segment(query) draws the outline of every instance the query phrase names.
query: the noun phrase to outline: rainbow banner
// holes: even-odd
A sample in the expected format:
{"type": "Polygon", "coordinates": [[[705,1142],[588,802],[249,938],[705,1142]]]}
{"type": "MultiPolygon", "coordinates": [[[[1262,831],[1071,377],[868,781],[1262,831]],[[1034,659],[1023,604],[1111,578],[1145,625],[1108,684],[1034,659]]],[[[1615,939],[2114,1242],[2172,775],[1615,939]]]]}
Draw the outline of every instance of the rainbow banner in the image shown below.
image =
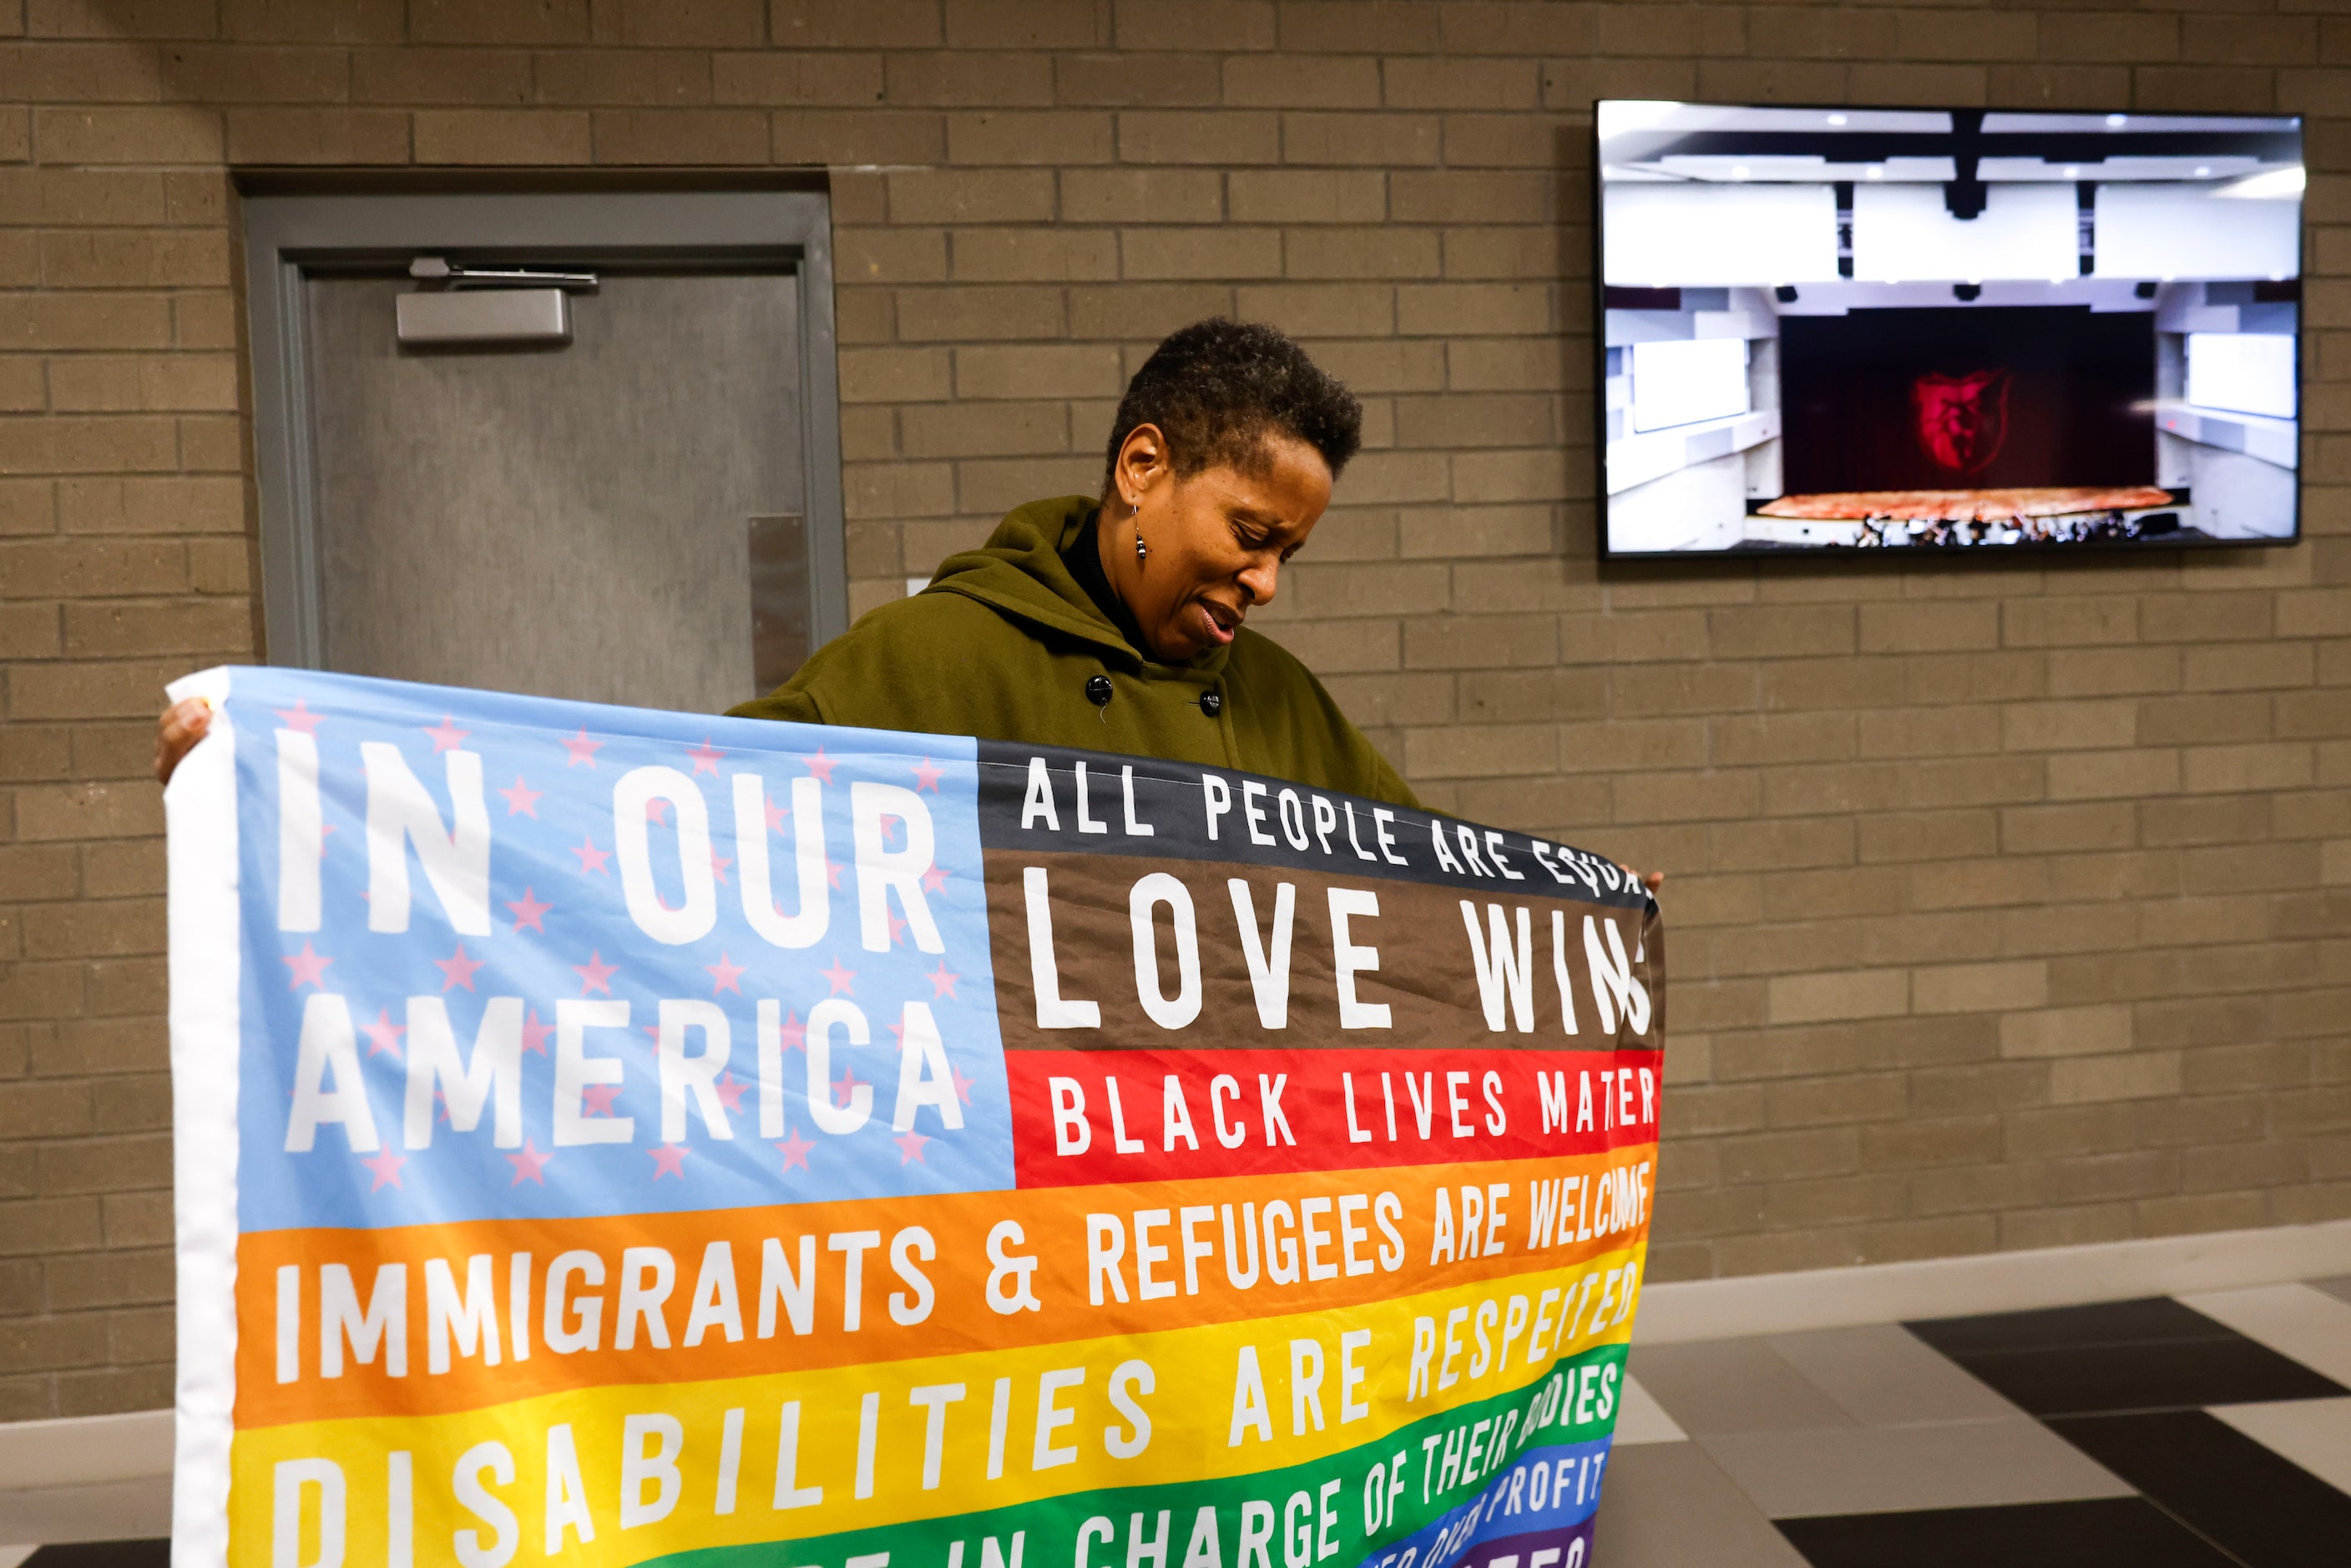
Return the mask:
{"type": "Polygon", "coordinates": [[[220,668],[175,685],[218,710],[167,791],[180,1293],[176,1562],[305,1568],[565,1563],[725,1568],[1582,1568],[1615,1424],[1655,1186],[1664,975],[1656,905],[1614,863],[1562,845],[1228,769],[923,736],[664,714],[276,669],[220,668]]]}

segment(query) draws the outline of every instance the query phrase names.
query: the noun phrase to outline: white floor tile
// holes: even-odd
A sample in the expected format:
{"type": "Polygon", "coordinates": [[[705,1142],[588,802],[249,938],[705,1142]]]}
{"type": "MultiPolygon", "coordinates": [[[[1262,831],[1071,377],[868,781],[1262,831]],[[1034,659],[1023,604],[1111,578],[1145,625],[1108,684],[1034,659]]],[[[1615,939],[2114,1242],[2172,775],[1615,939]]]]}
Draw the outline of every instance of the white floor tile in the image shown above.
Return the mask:
{"type": "Polygon", "coordinates": [[[2319,1400],[2277,1401],[2212,1407],[2210,1413],[2338,1490],[2351,1494],[2351,1396],[2319,1400]]]}
{"type": "Polygon", "coordinates": [[[1648,1391],[1628,1374],[1625,1380],[1614,1438],[1616,1447],[1685,1440],[1687,1435],[1648,1391]]]}
{"type": "Polygon", "coordinates": [[[171,1533],[172,1480],[165,1476],[81,1486],[0,1490],[0,1541],[56,1542],[162,1538],[171,1533]]]}
{"type": "Polygon", "coordinates": [[[1948,1358],[1896,1324],[1883,1324],[1769,1337],[1764,1343],[1865,1427],[2022,1418],[2023,1412],[1948,1358]]]}
{"type": "Polygon", "coordinates": [[[1691,1435],[1855,1425],[1852,1417],[1760,1338],[1635,1347],[1630,1364],[1672,1419],[1691,1435]]]}
{"type": "Polygon", "coordinates": [[[1694,1442],[1656,1444],[1624,1449],[1613,1456],[1605,1472],[1591,1562],[1605,1568],[1806,1568],[1802,1558],[1694,1442]]]}
{"type": "Polygon", "coordinates": [[[1728,1434],[1697,1439],[1727,1474],[1771,1518],[1787,1518],[1989,1506],[2131,1495],[2132,1489],[2039,1423],[2020,1416],[2008,1421],[1872,1428],[1818,1428],[1798,1431],[1728,1434]]]}
{"type": "Polygon", "coordinates": [[[2180,1296],[2181,1302],[2351,1388],[2351,1303],[2306,1284],[2288,1284],[2180,1296]]]}

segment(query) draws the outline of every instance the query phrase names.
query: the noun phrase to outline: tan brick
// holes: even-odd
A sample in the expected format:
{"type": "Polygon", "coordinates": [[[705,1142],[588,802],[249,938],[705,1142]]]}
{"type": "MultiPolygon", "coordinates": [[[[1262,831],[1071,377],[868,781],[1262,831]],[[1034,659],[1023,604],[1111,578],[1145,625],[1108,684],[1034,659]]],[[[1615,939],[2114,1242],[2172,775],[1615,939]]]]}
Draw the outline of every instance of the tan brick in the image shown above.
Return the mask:
{"type": "MultiPolygon", "coordinates": [[[[948,130],[938,114],[920,112],[860,111],[829,109],[783,109],[770,116],[771,154],[776,163],[806,166],[866,163],[935,163],[946,158],[948,130]]],[[[1023,157],[972,161],[1032,162],[1049,160],[1023,157]]]]}
{"type": "Polygon", "coordinates": [[[1375,59],[1360,57],[1316,57],[1285,54],[1228,56],[1222,66],[1222,99],[1227,105],[1289,109],[1377,109],[1382,96],[1380,65],[1375,59]]]}
{"type": "Polygon", "coordinates": [[[2010,962],[1919,967],[1912,973],[1912,1009],[1920,1013],[2001,1011],[2043,1007],[2047,1001],[2047,972],[2045,964],[2032,959],[2010,962]]]}
{"type": "Polygon", "coordinates": [[[228,155],[233,162],[257,163],[406,163],[411,157],[411,125],[408,114],[392,110],[246,109],[231,110],[226,118],[228,155]]]}
{"type": "Polygon", "coordinates": [[[342,50],[319,47],[268,48],[183,45],[161,53],[161,85],[165,98],[214,105],[236,102],[320,103],[342,101],[348,95],[350,76],[347,56],[342,50]]]}
{"type": "Polygon", "coordinates": [[[766,117],[754,110],[605,110],[591,116],[591,134],[594,160],[600,163],[688,165],[715,163],[758,164],[768,161],[769,133],[766,117]]]}
{"type": "Polygon", "coordinates": [[[894,54],[884,57],[885,96],[891,103],[905,106],[978,107],[994,106],[1046,106],[1055,102],[1051,61],[1044,56],[944,53],[938,54],[894,54]]]}
{"type": "Polygon", "coordinates": [[[1438,157],[1441,121],[1433,115],[1289,112],[1281,116],[1281,159],[1288,163],[1374,167],[1433,165],[1438,157]]]}
{"type": "Polygon", "coordinates": [[[150,46],[124,41],[81,45],[46,41],[40,44],[0,46],[0,99],[32,103],[153,102],[161,94],[161,52],[150,46]]]}
{"type": "Polygon", "coordinates": [[[935,47],[945,42],[942,11],[936,0],[771,0],[768,35],[772,43],[788,47],[822,47],[894,48],[935,47]]]}
{"type": "Polygon", "coordinates": [[[1097,105],[1108,107],[1165,107],[1211,106],[1220,101],[1222,91],[1219,61],[1209,55],[1127,54],[1055,57],[1054,63],[1055,100],[1067,105],[1097,105]]]}
{"type": "Polygon", "coordinates": [[[354,102],[396,105],[514,105],[528,101],[532,89],[532,60],[528,53],[470,48],[432,49],[407,47],[356,50],[350,57],[350,96],[354,102]]]}
{"type": "Polygon", "coordinates": [[[1155,339],[1177,328],[1214,315],[1237,316],[1233,289],[1223,285],[1196,284],[1125,284],[1114,287],[1069,288],[1070,335],[1083,340],[1155,339]]]}
{"type": "Polygon", "coordinates": [[[1859,970],[1831,973],[1772,977],[1770,985],[1770,1013],[1773,1024],[1792,1024],[1898,1015],[1909,1010],[1910,976],[1902,970],[1859,970]]]}
{"type": "Polygon", "coordinates": [[[392,43],[402,38],[406,9],[400,0],[224,0],[217,12],[223,37],[267,42],[392,43]]]}
{"type": "Polygon", "coordinates": [[[33,137],[42,161],[67,163],[205,163],[217,161],[222,153],[222,127],[219,114],[192,108],[125,108],[99,109],[40,109],[33,116],[33,137]]]}
{"type": "Polygon", "coordinates": [[[1222,51],[1273,49],[1278,40],[1273,0],[1114,0],[1115,33],[1121,49],[1162,50],[1199,48],[1203,39],[1213,39],[1222,51]]]}
{"type": "Polygon", "coordinates": [[[213,30],[212,6],[187,0],[155,0],[138,5],[110,6],[86,0],[29,0],[24,8],[23,31],[33,37],[126,37],[183,39],[208,37],[213,30]]]}
{"type": "Polygon", "coordinates": [[[1533,60],[1391,57],[1382,63],[1384,102],[1393,109],[1530,110],[1537,106],[1541,96],[1538,64],[1533,60]]]}
{"type": "Polygon", "coordinates": [[[991,287],[959,286],[951,287],[905,289],[897,293],[897,336],[904,341],[993,340],[1061,338],[1064,328],[1062,290],[1046,286],[1012,286],[991,287]]]}
{"type": "Polygon", "coordinates": [[[984,399],[1091,396],[1116,396],[1124,387],[1117,350],[1107,346],[1072,345],[1069,346],[967,347],[954,350],[955,388],[957,396],[984,399]]]}
{"type": "Polygon", "coordinates": [[[2053,1105],[2178,1095],[2180,1088],[2180,1058],[2177,1052],[2139,1052],[2119,1055],[2067,1057],[2051,1062],[2050,1099],[2053,1105]]]}
{"type": "Polygon", "coordinates": [[[953,114],[946,122],[946,159],[958,165],[1028,165],[1109,163],[1117,156],[1113,116],[1087,110],[1006,110],[953,114]]]}
{"type": "Polygon", "coordinates": [[[1442,271],[1439,241],[1436,232],[1384,225],[1369,228],[1309,228],[1290,231],[1282,243],[1282,272],[1293,278],[1435,278],[1442,271]]]}
{"type": "Polygon", "coordinates": [[[423,42],[449,44],[583,44],[590,41],[588,0],[413,0],[410,16],[411,36],[423,42]]]}

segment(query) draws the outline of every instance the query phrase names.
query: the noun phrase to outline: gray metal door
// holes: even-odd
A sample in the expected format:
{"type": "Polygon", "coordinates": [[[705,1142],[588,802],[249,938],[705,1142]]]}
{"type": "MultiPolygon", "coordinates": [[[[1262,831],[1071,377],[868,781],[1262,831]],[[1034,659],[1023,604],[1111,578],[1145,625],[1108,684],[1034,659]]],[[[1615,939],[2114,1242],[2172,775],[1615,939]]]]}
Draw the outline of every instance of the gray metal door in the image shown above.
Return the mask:
{"type": "Polygon", "coordinates": [[[517,235],[513,204],[597,203],[582,196],[501,198],[505,235],[466,233],[467,198],[269,198],[248,221],[276,254],[255,264],[258,287],[255,345],[259,399],[269,648],[273,661],[414,680],[695,711],[723,709],[782,680],[842,618],[829,308],[812,312],[806,245],[758,253],[616,244],[643,235],[620,224],[595,243],[552,248],[544,235],[517,235]],[[407,276],[412,252],[502,267],[560,266],[595,273],[595,287],[569,295],[569,342],[402,344],[394,328],[397,301],[423,287],[407,276]],[[360,235],[319,234],[319,217],[376,217],[360,235]],[[288,234],[284,209],[308,202],[309,232],[288,234]],[[388,226],[418,237],[388,254],[388,226]]]}

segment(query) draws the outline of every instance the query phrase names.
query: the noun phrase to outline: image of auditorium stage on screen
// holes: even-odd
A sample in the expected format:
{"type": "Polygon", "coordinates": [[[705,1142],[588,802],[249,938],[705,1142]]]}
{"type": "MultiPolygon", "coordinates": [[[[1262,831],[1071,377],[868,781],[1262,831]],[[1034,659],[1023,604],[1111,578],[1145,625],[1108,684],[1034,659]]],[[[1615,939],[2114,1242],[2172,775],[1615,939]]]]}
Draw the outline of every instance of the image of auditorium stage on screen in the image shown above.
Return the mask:
{"type": "Polygon", "coordinates": [[[1752,107],[1604,99],[1595,106],[1605,553],[1615,555],[1949,547],[2168,546],[2291,541],[2297,534],[2297,349],[2303,166],[2298,118],[1752,107]]]}

